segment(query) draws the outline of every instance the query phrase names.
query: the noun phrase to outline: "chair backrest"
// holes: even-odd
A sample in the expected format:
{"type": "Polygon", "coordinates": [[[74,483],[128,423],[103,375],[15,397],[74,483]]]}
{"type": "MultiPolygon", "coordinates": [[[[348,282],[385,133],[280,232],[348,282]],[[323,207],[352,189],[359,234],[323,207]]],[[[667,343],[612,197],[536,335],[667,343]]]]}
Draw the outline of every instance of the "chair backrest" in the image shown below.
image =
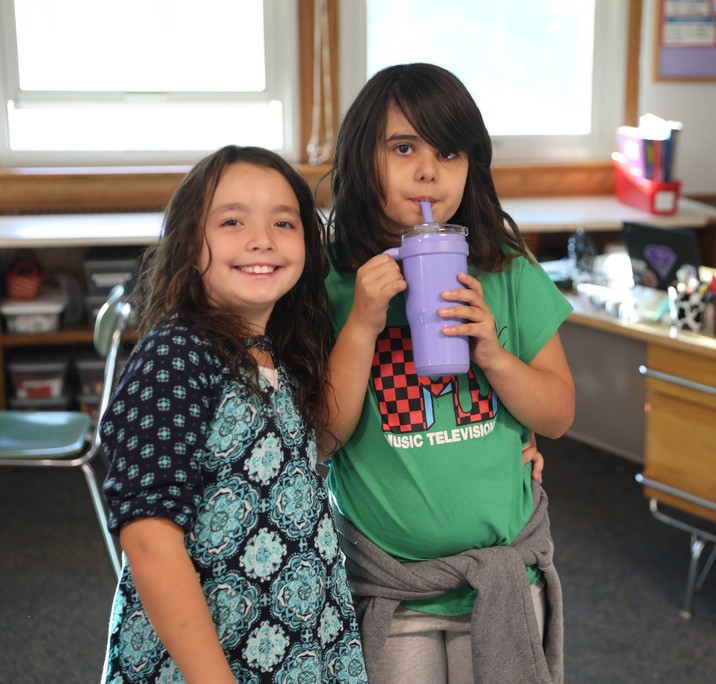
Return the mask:
{"type": "Polygon", "coordinates": [[[122,343],[128,320],[131,313],[131,306],[125,296],[125,289],[123,285],[116,285],[110,292],[106,301],[99,310],[94,327],[94,346],[97,353],[105,359],[104,373],[94,431],[92,437],[92,451],[98,450],[100,444],[99,427],[101,419],[109,403],[117,377],[118,365],[122,343]]]}

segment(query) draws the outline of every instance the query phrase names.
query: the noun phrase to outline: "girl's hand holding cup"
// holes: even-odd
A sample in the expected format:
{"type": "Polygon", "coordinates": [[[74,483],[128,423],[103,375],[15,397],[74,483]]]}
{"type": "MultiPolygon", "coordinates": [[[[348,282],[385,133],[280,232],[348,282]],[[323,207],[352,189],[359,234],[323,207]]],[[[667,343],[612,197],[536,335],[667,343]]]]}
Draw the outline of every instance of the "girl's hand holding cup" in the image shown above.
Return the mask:
{"type": "Polygon", "coordinates": [[[356,284],[353,307],[350,315],[356,323],[376,337],[380,334],[385,327],[388,306],[391,299],[400,292],[405,290],[407,286],[398,263],[392,258],[384,254],[380,254],[372,258],[359,268],[356,274],[356,284]]]}

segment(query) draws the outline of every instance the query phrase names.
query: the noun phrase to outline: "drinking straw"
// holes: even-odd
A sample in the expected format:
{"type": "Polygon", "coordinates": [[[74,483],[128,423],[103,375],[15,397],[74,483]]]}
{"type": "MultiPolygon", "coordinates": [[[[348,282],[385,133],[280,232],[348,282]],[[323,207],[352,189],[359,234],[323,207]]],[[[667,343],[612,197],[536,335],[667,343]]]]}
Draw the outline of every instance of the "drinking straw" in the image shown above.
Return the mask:
{"type": "Polygon", "coordinates": [[[422,209],[423,218],[425,223],[434,223],[435,221],[432,213],[431,202],[427,201],[420,201],[421,211],[422,209]]]}

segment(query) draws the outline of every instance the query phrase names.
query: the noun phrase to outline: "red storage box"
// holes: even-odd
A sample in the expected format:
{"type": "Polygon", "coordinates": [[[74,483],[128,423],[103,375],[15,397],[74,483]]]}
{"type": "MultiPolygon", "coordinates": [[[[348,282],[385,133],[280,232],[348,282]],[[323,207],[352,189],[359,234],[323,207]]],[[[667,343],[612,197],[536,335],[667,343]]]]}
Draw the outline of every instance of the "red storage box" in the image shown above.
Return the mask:
{"type": "Polygon", "coordinates": [[[615,172],[615,182],[617,199],[621,202],[652,214],[670,215],[676,213],[681,186],[681,181],[660,182],[637,177],[630,173],[625,165],[618,159],[612,158],[612,162],[615,172]]]}

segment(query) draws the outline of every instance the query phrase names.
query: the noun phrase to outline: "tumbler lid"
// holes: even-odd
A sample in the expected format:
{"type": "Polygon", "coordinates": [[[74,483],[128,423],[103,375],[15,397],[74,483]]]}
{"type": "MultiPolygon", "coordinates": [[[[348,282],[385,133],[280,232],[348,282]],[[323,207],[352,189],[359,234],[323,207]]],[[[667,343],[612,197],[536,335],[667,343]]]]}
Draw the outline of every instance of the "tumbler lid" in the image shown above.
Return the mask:
{"type": "Polygon", "coordinates": [[[467,236],[468,230],[466,227],[454,224],[443,224],[436,222],[417,224],[409,228],[404,229],[401,233],[401,240],[412,237],[430,235],[456,235],[467,236]]]}

